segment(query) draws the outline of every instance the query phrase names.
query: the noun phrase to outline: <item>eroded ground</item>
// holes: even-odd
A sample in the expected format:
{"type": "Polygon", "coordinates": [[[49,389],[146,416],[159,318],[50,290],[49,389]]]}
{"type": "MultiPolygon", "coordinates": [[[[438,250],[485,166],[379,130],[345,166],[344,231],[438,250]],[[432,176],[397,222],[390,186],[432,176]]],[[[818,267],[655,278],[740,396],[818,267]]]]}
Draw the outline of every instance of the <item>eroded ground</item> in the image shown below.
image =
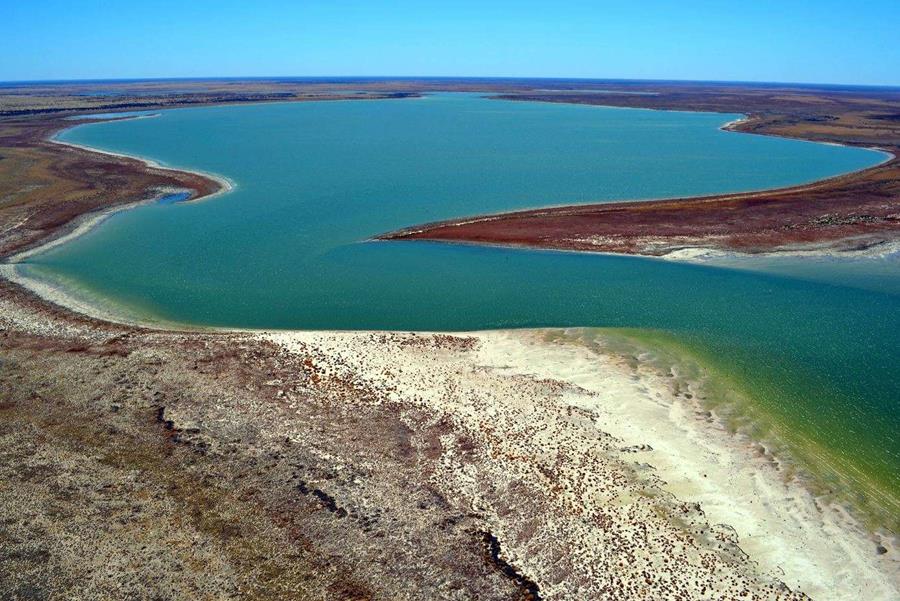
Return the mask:
{"type": "Polygon", "coordinates": [[[6,289],[0,326],[0,435],[3,439],[0,483],[0,596],[7,598],[269,598],[352,599],[803,598],[758,569],[737,546],[732,529],[709,524],[699,506],[672,498],[623,442],[601,431],[598,414],[562,401],[564,395],[593,395],[565,383],[508,372],[487,339],[471,336],[395,334],[237,334],[154,332],[66,318],[38,306],[12,305],[19,293],[6,289]]]}

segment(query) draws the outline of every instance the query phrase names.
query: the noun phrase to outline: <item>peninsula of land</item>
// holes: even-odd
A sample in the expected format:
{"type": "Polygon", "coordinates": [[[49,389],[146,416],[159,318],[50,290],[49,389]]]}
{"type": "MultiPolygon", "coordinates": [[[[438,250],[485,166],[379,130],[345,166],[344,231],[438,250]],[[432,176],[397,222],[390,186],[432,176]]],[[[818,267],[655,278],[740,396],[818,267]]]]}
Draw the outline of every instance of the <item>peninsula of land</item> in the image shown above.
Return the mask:
{"type": "Polygon", "coordinates": [[[900,232],[900,90],[685,84],[637,84],[605,86],[620,93],[591,92],[586,90],[525,92],[498,96],[505,99],[586,104],[668,110],[732,112],[745,113],[748,117],[725,125],[729,131],[778,136],[879,149],[885,153],[886,162],[866,170],[796,187],[758,192],[651,201],[586,204],[545,208],[491,215],[465,217],[437,223],[418,225],[382,235],[380,239],[417,239],[660,256],[691,248],[746,253],[808,251],[829,252],[862,250],[897,242],[900,232]]]}

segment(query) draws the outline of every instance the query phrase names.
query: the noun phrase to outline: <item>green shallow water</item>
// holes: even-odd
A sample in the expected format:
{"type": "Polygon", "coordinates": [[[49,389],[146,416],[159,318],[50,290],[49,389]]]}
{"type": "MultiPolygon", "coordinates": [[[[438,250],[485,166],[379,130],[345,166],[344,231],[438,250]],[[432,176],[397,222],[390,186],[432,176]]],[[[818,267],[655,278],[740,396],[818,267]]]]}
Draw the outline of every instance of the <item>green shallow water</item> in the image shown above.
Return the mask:
{"type": "Polygon", "coordinates": [[[854,500],[879,522],[897,530],[900,483],[900,442],[897,438],[900,397],[900,285],[900,262],[884,258],[869,276],[829,277],[841,270],[822,262],[777,274],[625,257],[458,246],[421,242],[365,242],[374,234],[430,220],[553,204],[705,194],[797,184],[873,165],[884,157],[869,151],[723,132],[717,128],[738,115],[657,112],[568,105],[508,102],[454,94],[407,100],[302,103],[167,110],[157,118],[84,125],[63,133],[64,140],[155,159],[165,164],[219,173],[237,182],[236,191],[208,202],[146,206],[117,214],[89,234],[27,261],[25,273],[59,282],[99,301],[120,304],[135,312],[180,322],[260,328],[455,330],[544,326],[582,326],[635,329],[660,347],[678,348],[715,370],[728,389],[741,391],[745,430],[785,442],[824,488],[854,500]]]}

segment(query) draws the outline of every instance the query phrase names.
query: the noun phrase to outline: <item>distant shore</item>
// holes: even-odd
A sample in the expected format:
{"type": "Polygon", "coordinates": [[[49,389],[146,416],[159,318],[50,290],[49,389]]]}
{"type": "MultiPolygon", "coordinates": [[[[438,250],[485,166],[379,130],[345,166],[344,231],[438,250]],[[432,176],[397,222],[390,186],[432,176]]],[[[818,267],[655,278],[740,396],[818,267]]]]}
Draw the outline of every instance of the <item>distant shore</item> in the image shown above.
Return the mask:
{"type": "MultiPolygon", "coordinates": [[[[724,130],[864,147],[886,154],[885,162],[863,170],[797,186],[753,192],[672,199],[556,206],[492,215],[484,215],[413,226],[378,236],[387,240],[420,239],[553,249],[590,251],[659,256],[685,256],[704,251],[723,251],[735,253],[827,253],[863,250],[900,239],[900,133],[891,120],[877,121],[878,114],[859,114],[866,106],[864,100],[843,98],[826,119],[803,105],[805,112],[786,122],[777,111],[799,110],[781,100],[773,100],[776,90],[762,99],[744,98],[746,115],[721,126],[724,130]],[[877,124],[877,134],[869,134],[877,124]]],[[[592,104],[628,108],[725,112],[737,109],[742,96],[707,102],[701,92],[664,91],[651,94],[632,94],[642,89],[617,90],[613,87],[609,93],[579,94],[577,90],[555,95],[551,91],[498,94],[503,99],[592,104]]],[[[55,140],[60,130],[79,124],[68,116],[56,125],[53,118],[44,118],[38,129],[30,127],[28,117],[13,122],[30,135],[16,135],[17,144],[40,145],[43,138],[79,151],[95,153],[126,161],[143,172],[142,177],[155,176],[164,169],[151,161],[104,152],[55,140]]],[[[168,168],[166,174],[180,179],[181,187],[191,191],[193,200],[227,192],[232,184],[218,176],[168,168]]],[[[128,190],[107,196],[103,203],[116,203],[128,190]]],[[[78,216],[74,211],[64,219],[56,219],[55,229],[78,216]]],[[[11,255],[0,236],[0,257],[11,255]]],[[[421,95],[421,90],[404,87],[404,94],[421,95]]],[[[825,99],[834,102],[834,92],[820,92],[825,99]]],[[[361,98],[331,94],[324,99],[361,98]]],[[[144,199],[120,199],[130,205],[144,199]]],[[[43,235],[53,237],[59,235],[51,230],[43,235]]],[[[900,91],[895,104],[900,112],[900,91]]],[[[170,180],[159,185],[173,187],[170,180]]],[[[87,207],[87,213],[102,207],[87,207]]]]}
{"type": "MultiPolygon", "coordinates": [[[[217,195],[229,191],[233,184],[222,177],[162,167],[148,160],[89,148],[55,139],[60,131],[77,126],[82,122],[57,117],[7,121],[0,120],[0,144],[9,139],[14,144],[8,160],[30,165],[29,173],[49,178],[52,183],[27,191],[25,202],[13,203],[6,208],[4,219],[21,225],[0,232],[0,257],[7,261],[14,257],[20,260],[55,240],[81,234],[117,210],[150,202],[173,189],[189,191],[191,200],[217,195]]],[[[5,184],[11,187],[21,184],[12,179],[5,184]]]]}

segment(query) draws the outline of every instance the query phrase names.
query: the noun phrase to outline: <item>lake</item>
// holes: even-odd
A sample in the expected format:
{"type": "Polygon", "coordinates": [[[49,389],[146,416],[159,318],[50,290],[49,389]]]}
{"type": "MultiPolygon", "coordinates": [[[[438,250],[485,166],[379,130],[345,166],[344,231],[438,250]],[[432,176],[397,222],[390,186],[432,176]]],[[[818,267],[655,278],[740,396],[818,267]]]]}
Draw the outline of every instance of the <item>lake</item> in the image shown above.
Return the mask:
{"type": "Polygon", "coordinates": [[[92,301],[147,318],[194,324],[256,328],[450,330],[553,326],[624,328],[647,343],[679,348],[708,367],[744,401],[731,400],[734,418],[756,436],[787,449],[815,476],[821,489],[851,500],[875,519],[895,528],[900,514],[900,375],[900,262],[890,257],[842,270],[840,261],[823,261],[755,271],[618,256],[518,250],[419,242],[371,242],[372,235],[428,221],[540,206],[734,192],[798,184],[874,165],[885,157],[872,151],[721,131],[720,125],[741,116],[491,100],[475,94],[435,94],[421,99],[315,102],[208,107],[160,111],[159,117],[82,125],[61,133],[62,140],[156,160],[162,164],[220,174],[237,183],[233,193],[198,203],[158,203],[118,213],[87,234],[30,259],[20,268],[27,275],[50,281],[92,301]]]}

